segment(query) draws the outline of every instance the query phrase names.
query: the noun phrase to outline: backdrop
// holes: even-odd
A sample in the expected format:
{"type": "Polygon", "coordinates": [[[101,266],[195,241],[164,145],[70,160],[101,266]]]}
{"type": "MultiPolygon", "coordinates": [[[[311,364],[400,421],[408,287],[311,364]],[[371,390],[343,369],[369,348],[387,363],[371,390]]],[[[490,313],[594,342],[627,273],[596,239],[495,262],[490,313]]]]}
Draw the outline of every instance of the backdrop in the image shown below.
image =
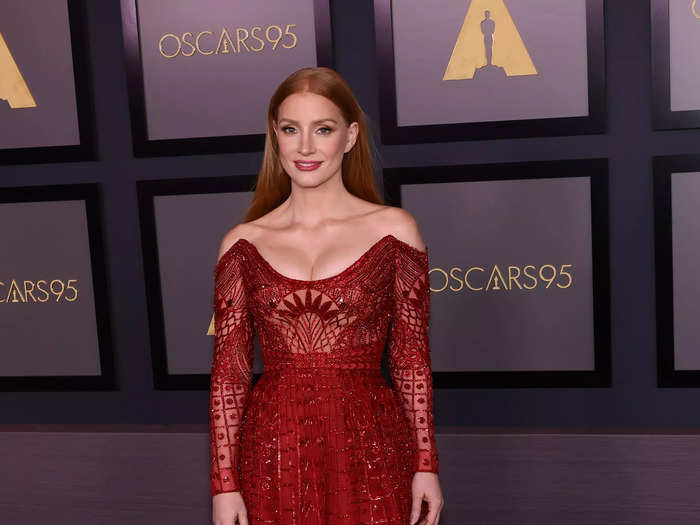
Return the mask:
{"type": "MultiPolygon", "coordinates": [[[[643,1],[609,1],[606,8],[609,127],[607,135],[536,138],[379,147],[379,163],[391,167],[608,157],[610,161],[610,236],[613,387],[601,389],[456,389],[435,391],[436,426],[450,425],[581,426],[685,426],[699,423],[700,389],[660,390],[656,388],[653,223],[651,155],[700,153],[700,130],[652,132],[650,116],[649,4],[643,1]]],[[[105,244],[117,379],[121,389],[116,392],[36,393],[0,393],[1,423],[206,423],[208,393],[204,391],[153,391],[151,359],[135,181],[168,177],[192,177],[228,174],[235,176],[256,173],[261,161],[261,152],[134,160],[132,151],[119,2],[88,2],[89,53],[92,60],[99,161],[69,164],[0,166],[0,186],[101,182],[104,190],[105,244]]],[[[379,113],[372,2],[332,0],[332,16],[337,70],[348,80],[376,129],[379,113]]]]}

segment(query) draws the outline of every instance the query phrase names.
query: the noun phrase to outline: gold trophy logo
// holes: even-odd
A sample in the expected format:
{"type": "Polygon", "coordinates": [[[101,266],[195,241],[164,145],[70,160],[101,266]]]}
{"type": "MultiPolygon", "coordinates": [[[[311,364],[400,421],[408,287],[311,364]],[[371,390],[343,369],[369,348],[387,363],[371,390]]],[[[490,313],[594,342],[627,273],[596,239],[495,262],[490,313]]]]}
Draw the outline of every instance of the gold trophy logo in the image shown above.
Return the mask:
{"type": "Polygon", "coordinates": [[[37,105],[19,69],[1,32],[0,33],[0,99],[7,100],[11,109],[36,107],[37,105]]]}
{"type": "Polygon", "coordinates": [[[206,335],[211,336],[211,335],[215,335],[215,317],[213,313],[212,315],[208,329],[206,335]]]}
{"type": "Polygon", "coordinates": [[[472,79],[479,76],[514,76],[537,75],[537,71],[517,28],[503,0],[472,0],[462,26],[442,80],[455,80],[472,79]]]}
{"type": "Polygon", "coordinates": [[[693,0],[691,5],[691,9],[692,13],[696,18],[700,19],[700,14],[696,9],[697,0],[693,0]]]}

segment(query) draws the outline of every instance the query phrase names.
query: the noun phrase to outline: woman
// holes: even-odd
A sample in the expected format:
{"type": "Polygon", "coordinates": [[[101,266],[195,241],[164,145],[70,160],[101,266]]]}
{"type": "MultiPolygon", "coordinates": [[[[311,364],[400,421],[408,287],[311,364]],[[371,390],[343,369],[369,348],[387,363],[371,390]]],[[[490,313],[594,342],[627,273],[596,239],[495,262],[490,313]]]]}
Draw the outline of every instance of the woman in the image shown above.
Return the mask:
{"type": "Polygon", "coordinates": [[[421,524],[437,525],[443,500],[438,479],[438,458],[433,428],[432,383],[428,338],[429,310],[428,255],[413,216],[401,208],[383,205],[373,181],[367,129],[363,113],[345,80],[329,68],[304,68],[289,76],[273,94],[269,107],[264,159],[246,219],[223,236],[215,269],[215,344],[210,396],[211,486],[214,525],[251,524],[413,524],[427,512],[421,524]],[[252,390],[253,326],[263,352],[264,372],[252,390]],[[392,390],[380,374],[380,360],[388,336],[392,390]]]}

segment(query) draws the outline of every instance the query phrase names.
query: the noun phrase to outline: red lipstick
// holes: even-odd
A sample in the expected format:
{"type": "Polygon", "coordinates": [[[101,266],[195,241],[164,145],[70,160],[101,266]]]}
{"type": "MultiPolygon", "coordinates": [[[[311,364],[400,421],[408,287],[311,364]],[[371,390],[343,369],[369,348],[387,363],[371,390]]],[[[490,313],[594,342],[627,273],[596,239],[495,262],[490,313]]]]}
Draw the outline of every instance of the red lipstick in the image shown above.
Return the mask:
{"type": "Polygon", "coordinates": [[[321,161],[294,161],[295,166],[302,171],[312,171],[316,169],[321,165],[321,161]]]}

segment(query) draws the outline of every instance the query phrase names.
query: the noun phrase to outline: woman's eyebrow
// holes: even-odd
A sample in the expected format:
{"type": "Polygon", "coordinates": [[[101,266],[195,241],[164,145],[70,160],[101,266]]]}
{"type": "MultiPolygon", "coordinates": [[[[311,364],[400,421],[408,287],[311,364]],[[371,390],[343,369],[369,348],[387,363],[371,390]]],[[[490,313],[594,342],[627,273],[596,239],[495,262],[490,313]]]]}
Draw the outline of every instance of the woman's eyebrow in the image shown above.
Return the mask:
{"type": "MultiPolygon", "coordinates": [[[[336,124],[338,124],[336,120],[332,118],[327,118],[318,120],[312,122],[312,124],[319,124],[325,122],[332,122],[336,124]]],[[[282,122],[284,121],[295,124],[299,124],[298,122],[292,119],[287,118],[283,118],[278,122],[282,122]]]]}

